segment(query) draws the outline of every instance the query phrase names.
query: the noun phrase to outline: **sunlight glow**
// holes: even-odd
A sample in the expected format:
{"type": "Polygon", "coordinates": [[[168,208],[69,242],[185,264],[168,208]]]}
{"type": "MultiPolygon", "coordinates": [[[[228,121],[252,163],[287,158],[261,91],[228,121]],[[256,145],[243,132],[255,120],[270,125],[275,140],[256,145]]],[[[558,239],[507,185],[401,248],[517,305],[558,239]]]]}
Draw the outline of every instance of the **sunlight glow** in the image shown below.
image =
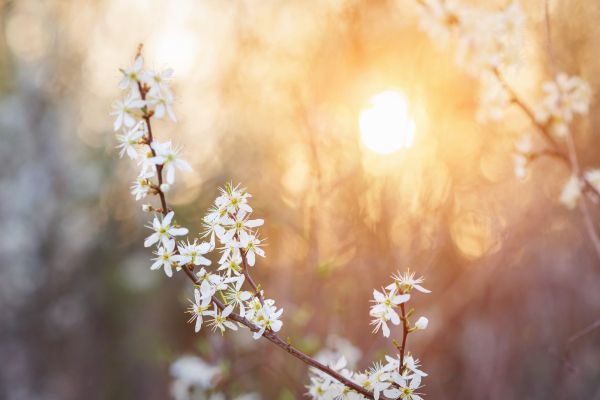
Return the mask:
{"type": "Polygon", "coordinates": [[[186,75],[191,72],[197,53],[198,43],[192,33],[181,29],[166,32],[159,37],[156,44],[156,53],[157,59],[169,64],[175,71],[181,75],[186,75]]]}
{"type": "Polygon", "coordinates": [[[359,126],[363,143],[371,150],[381,154],[388,154],[394,152],[402,147],[409,148],[413,141],[416,127],[414,122],[410,117],[408,111],[408,106],[404,97],[399,93],[395,91],[388,91],[374,96],[370,100],[370,106],[362,110],[359,119],[359,126]]]}

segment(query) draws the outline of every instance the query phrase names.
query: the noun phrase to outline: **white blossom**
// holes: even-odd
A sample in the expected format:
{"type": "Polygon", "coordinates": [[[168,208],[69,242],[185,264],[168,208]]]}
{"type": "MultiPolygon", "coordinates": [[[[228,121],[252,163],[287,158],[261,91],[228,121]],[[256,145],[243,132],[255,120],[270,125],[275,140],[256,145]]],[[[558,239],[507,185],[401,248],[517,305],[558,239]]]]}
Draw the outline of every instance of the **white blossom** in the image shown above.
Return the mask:
{"type": "Polygon", "coordinates": [[[114,123],[114,131],[119,130],[123,124],[127,127],[131,128],[135,125],[136,121],[134,117],[130,114],[137,115],[133,110],[145,107],[145,101],[137,98],[137,97],[134,93],[130,93],[125,96],[124,101],[114,100],[111,104],[112,111],[108,114],[118,116],[114,123]]]}
{"type": "Polygon", "coordinates": [[[145,240],[144,246],[149,247],[161,240],[165,245],[173,236],[178,236],[185,235],[189,232],[187,228],[178,228],[170,226],[174,213],[175,212],[171,211],[160,221],[156,215],[155,217],[152,226],[146,226],[149,228],[154,230],[155,232],[145,240]]]}
{"type": "Polygon", "coordinates": [[[283,309],[276,311],[276,307],[265,304],[260,310],[257,314],[254,320],[257,326],[261,328],[260,330],[253,335],[254,339],[257,339],[261,337],[266,329],[268,328],[275,332],[277,332],[282,328],[283,322],[277,319],[282,315],[283,309]]]}
{"type": "Polygon", "coordinates": [[[160,91],[167,93],[170,92],[169,87],[169,80],[174,72],[172,68],[168,68],[161,72],[160,73],[152,69],[147,70],[145,74],[147,81],[151,86],[148,94],[152,96],[160,91]]]}
{"type": "Polygon", "coordinates": [[[554,134],[560,137],[566,136],[569,131],[569,125],[572,121],[573,117],[573,113],[583,114],[587,114],[591,97],[591,91],[588,83],[577,76],[569,77],[564,73],[558,73],[555,81],[547,81],[542,84],[542,88],[546,95],[536,106],[534,111],[536,122],[543,124],[549,123],[554,134]]]}
{"type": "Polygon", "coordinates": [[[158,270],[161,266],[164,267],[165,274],[169,277],[173,276],[172,268],[179,267],[179,262],[185,262],[186,258],[183,256],[175,254],[175,240],[167,240],[163,242],[163,246],[159,247],[157,252],[153,253],[157,255],[157,258],[154,258],[155,262],[151,267],[151,270],[158,270]]]}
{"type": "Polygon", "coordinates": [[[217,328],[221,329],[222,335],[227,328],[234,330],[238,329],[236,325],[230,321],[226,320],[233,310],[233,306],[229,305],[221,312],[218,310],[216,305],[214,305],[214,313],[212,314],[213,320],[209,322],[209,324],[214,332],[217,328]]]}
{"type": "Polygon", "coordinates": [[[167,183],[172,184],[174,183],[175,170],[175,166],[184,171],[191,172],[193,171],[189,164],[180,158],[182,154],[180,154],[181,148],[177,148],[173,149],[169,146],[152,142],[151,147],[157,152],[157,156],[148,160],[148,163],[159,165],[162,165],[166,172],[166,177],[167,183]]]}
{"type": "Polygon", "coordinates": [[[125,70],[124,69],[120,69],[124,76],[123,77],[119,84],[119,87],[124,90],[130,87],[135,92],[139,94],[138,81],[142,83],[146,81],[145,77],[141,69],[144,63],[143,57],[138,56],[131,67],[125,70]]]}
{"type": "Polygon", "coordinates": [[[585,172],[584,176],[586,181],[592,186],[596,189],[595,190],[600,192],[600,169],[594,169],[589,171],[585,172]]]}
{"type": "Polygon", "coordinates": [[[425,317],[421,317],[415,324],[415,328],[419,330],[425,330],[428,324],[428,319],[425,317]]]}
{"type": "Polygon", "coordinates": [[[513,154],[514,166],[514,170],[515,174],[518,179],[525,179],[527,175],[527,171],[526,166],[528,163],[532,148],[532,134],[526,134],[521,140],[515,143],[515,150],[517,153],[513,154]]]}
{"type": "Polygon", "coordinates": [[[578,202],[581,195],[581,191],[583,184],[575,174],[572,174],[568,181],[564,186],[560,196],[560,202],[564,204],[568,209],[574,209],[577,205],[578,202]]]}
{"type": "Polygon", "coordinates": [[[160,119],[167,113],[174,123],[178,121],[174,113],[172,106],[173,104],[177,104],[173,95],[170,91],[159,91],[149,95],[153,100],[148,100],[148,104],[155,104],[154,115],[155,118],[160,119]]]}
{"type": "Polygon", "coordinates": [[[240,209],[232,218],[226,216],[221,219],[220,224],[222,225],[229,226],[227,231],[223,226],[219,226],[216,230],[217,235],[223,244],[231,241],[235,234],[243,235],[242,233],[246,234],[251,229],[263,225],[264,221],[263,219],[249,220],[246,216],[246,212],[244,209],[240,209]]]}
{"type": "Polygon", "coordinates": [[[242,291],[241,288],[244,282],[245,278],[243,275],[238,278],[236,283],[234,287],[230,287],[226,295],[224,296],[228,299],[228,303],[234,306],[239,306],[240,312],[240,316],[245,317],[245,308],[244,303],[251,298],[251,293],[247,291],[242,291]]]}
{"type": "Polygon", "coordinates": [[[428,293],[432,292],[418,285],[424,281],[423,277],[414,280],[415,273],[410,274],[410,270],[406,270],[408,271],[402,275],[398,271],[398,274],[391,277],[395,280],[395,283],[387,286],[386,289],[391,290],[400,287],[404,293],[409,292],[413,288],[414,288],[424,293],[428,293]]]}
{"type": "Polygon", "coordinates": [[[136,201],[147,196],[148,192],[150,188],[149,179],[155,175],[153,171],[146,172],[146,169],[144,168],[133,183],[135,184],[130,188],[133,189],[131,193],[136,196],[136,201]]]}
{"type": "Polygon", "coordinates": [[[422,386],[420,386],[421,380],[421,375],[413,375],[413,377],[410,381],[410,383],[407,383],[407,379],[401,375],[397,372],[393,372],[392,377],[393,381],[400,387],[398,388],[394,388],[383,391],[385,396],[391,398],[396,399],[400,397],[404,400],[422,400],[422,397],[417,394],[413,392],[422,386]]]}
{"type": "Polygon", "coordinates": [[[126,128],[123,129],[124,134],[117,134],[116,137],[120,144],[116,148],[122,148],[120,152],[121,159],[126,152],[131,159],[136,159],[139,157],[139,153],[135,147],[138,143],[139,138],[141,138],[146,132],[146,126],[145,121],[141,121],[135,126],[129,130],[126,128]]]}
{"type": "Polygon", "coordinates": [[[194,292],[195,298],[195,302],[189,300],[192,304],[189,308],[188,312],[192,314],[192,316],[188,322],[196,321],[195,328],[195,332],[198,332],[201,328],[203,321],[203,315],[211,315],[215,312],[207,309],[210,307],[212,292],[209,284],[207,282],[206,287],[201,285],[201,290],[196,288],[194,292]]]}
{"type": "Polygon", "coordinates": [[[255,262],[255,254],[265,258],[265,252],[260,248],[262,240],[258,239],[258,234],[249,234],[242,230],[240,237],[240,244],[243,249],[245,249],[248,263],[250,266],[254,266],[255,262]]]}
{"type": "Polygon", "coordinates": [[[201,255],[208,253],[210,250],[210,244],[205,242],[199,244],[195,241],[194,243],[190,244],[188,240],[188,242],[180,242],[179,247],[180,254],[184,256],[190,257],[190,261],[195,265],[210,265],[211,261],[201,255]]]}
{"type": "Polygon", "coordinates": [[[225,270],[225,274],[230,278],[233,272],[234,275],[241,275],[241,269],[242,259],[238,249],[234,249],[237,250],[237,254],[232,254],[231,256],[227,257],[225,261],[220,264],[219,271],[225,270]]]}

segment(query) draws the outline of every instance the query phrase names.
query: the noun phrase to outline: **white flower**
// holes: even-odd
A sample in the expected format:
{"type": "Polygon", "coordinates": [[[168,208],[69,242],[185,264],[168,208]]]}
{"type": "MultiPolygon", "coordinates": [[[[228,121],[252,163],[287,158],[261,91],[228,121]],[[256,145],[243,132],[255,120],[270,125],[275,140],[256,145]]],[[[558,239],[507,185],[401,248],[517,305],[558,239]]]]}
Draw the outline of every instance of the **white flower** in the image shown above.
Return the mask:
{"type": "Polygon", "coordinates": [[[515,175],[518,179],[525,179],[527,176],[527,171],[526,166],[528,162],[528,158],[525,156],[521,154],[513,154],[514,167],[514,171],[515,175]]]}
{"type": "Polygon", "coordinates": [[[533,146],[532,139],[532,135],[529,133],[524,136],[521,140],[515,143],[515,148],[518,153],[525,154],[530,154],[533,146]]]}
{"type": "Polygon", "coordinates": [[[236,247],[237,254],[233,254],[229,257],[227,257],[225,261],[221,263],[221,264],[218,270],[224,270],[228,277],[231,277],[232,272],[235,275],[240,275],[241,271],[241,267],[242,259],[238,249],[236,247]]]}
{"type": "Polygon", "coordinates": [[[166,193],[170,190],[170,185],[168,183],[164,183],[160,185],[160,188],[161,192],[166,193]]]}
{"type": "Polygon", "coordinates": [[[212,205],[207,214],[204,218],[205,221],[208,222],[220,223],[221,218],[225,217],[227,214],[227,207],[224,205],[220,205],[214,204],[216,205],[212,205]]]}
{"type": "Polygon", "coordinates": [[[165,114],[166,111],[174,123],[178,121],[173,111],[172,106],[173,104],[177,104],[173,95],[171,92],[157,92],[149,96],[154,100],[149,100],[147,104],[155,104],[154,115],[157,119],[161,119],[165,114]]]}
{"type": "Polygon", "coordinates": [[[207,281],[215,290],[225,290],[228,288],[227,284],[237,281],[238,277],[232,278],[228,278],[224,279],[224,278],[217,274],[212,274],[208,272],[203,268],[196,274],[201,280],[207,281]]]}
{"type": "Polygon", "coordinates": [[[252,209],[247,203],[247,199],[252,196],[244,189],[240,189],[239,185],[234,188],[230,182],[225,185],[225,189],[220,188],[222,195],[218,197],[215,201],[218,207],[225,207],[229,213],[234,214],[239,210],[243,210],[248,213],[252,213],[252,209]]]}
{"type": "Polygon", "coordinates": [[[218,328],[221,329],[222,335],[227,328],[234,330],[238,329],[236,325],[230,321],[226,320],[233,310],[233,306],[229,305],[221,312],[218,311],[216,305],[214,305],[214,310],[213,317],[214,319],[208,324],[212,326],[212,330],[214,331],[218,328]]]}
{"type": "Polygon", "coordinates": [[[428,319],[425,317],[421,317],[415,324],[415,328],[419,330],[425,330],[428,324],[428,319]]]}
{"type": "Polygon", "coordinates": [[[410,383],[411,384],[407,384],[405,377],[401,376],[397,371],[392,374],[392,378],[399,388],[394,388],[383,391],[385,396],[391,398],[396,399],[400,397],[404,400],[422,400],[422,397],[413,392],[420,387],[421,379],[421,375],[414,375],[410,383]]]}
{"type": "Polygon", "coordinates": [[[146,128],[145,121],[140,121],[135,127],[129,130],[123,129],[124,134],[117,134],[116,137],[120,144],[116,148],[123,148],[120,152],[120,157],[122,158],[126,151],[131,159],[136,159],[139,157],[139,153],[135,147],[138,143],[138,139],[142,137],[146,132],[146,128]]]}
{"type": "Polygon", "coordinates": [[[133,93],[128,93],[125,97],[123,102],[117,100],[113,100],[110,107],[114,110],[109,113],[111,115],[117,115],[117,119],[114,123],[114,131],[119,130],[123,124],[127,127],[132,128],[135,124],[135,120],[130,114],[138,115],[132,110],[137,108],[137,109],[145,107],[145,101],[137,98],[137,96],[133,93]]]}
{"type": "Polygon", "coordinates": [[[205,242],[199,244],[195,241],[194,243],[190,244],[188,240],[188,242],[180,242],[180,254],[184,256],[190,257],[190,261],[195,265],[210,265],[211,261],[202,256],[210,251],[210,244],[205,242]]]}
{"type": "Polygon", "coordinates": [[[587,171],[584,175],[586,181],[598,191],[600,191],[600,169],[595,169],[593,170],[587,171]]]}
{"type": "Polygon", "coordinates": [[[560,72],[556,77],[556,81],[547,81],[542,84],[542,89],[547,93],[542,101],[535,106],[535,120],[540,123],[545,123],[549,122],[553,131],[557,136],[562,137],[566,136],[568,132],[568,127],[573,118],[573,113],[587,114],[591,97],[591,91],[588,83],[579,77],[575,76],[569,77],[564,73],[560,72]]]}
{"type": "Polygon", "coordinates": [[[229,301],[228,304],[232,304],[234,307],[239,306],[240,310],[240,314],[243,318],[245,315],[245,311],[244,302],[250,300],[251,296],[250,292],[246,291],[241,291],[241,288],[245,279],[243,275],[238,278],[235,288],[229,288],[228,293],[227,291],[226,297],[229,301]]]}
{"type": "Polygon", "coordinates": [[[213,315],[214,311],[207,310],[210,306],[212,293],[210,286],[205,280],[203,283],[206,283],[206,288],[203,284],[201,287],[202,292],[196,288],[194,292],[195,296],[195,302],[189,301],[193,304],[189,308],[188,312],[192,314],[192,316],[188,322],[192,322],[196,320],[195,328],[195,332],[198,332],[201,328],[203,321],[203,315],[213,315]]]}
{"type": "Polygon", "coordinates": [[[152,207],[150,204],[145,204],[142,206],[142,210],[145,212],[150,212],[152,207]]]}
{"type": "Polygon", "coordinates": [[[246,210],[241,209],[234,215],[233,219],[226,216],[221,219],[220,223],[223,225],[230,226],[229,230],[225,231],[225,227],[219,226],[216,230],[217,235],[223,244],[230,241],[236,233],[239,234],[248,231],[253,228],[263,225],[264,221],[263,219],[249,220],[246,216],[246,210]]]}
{"type": "Polygon", "coordinates": [[[192,356],[182,356],[169,367],[170,374],[179,381],[185,384],[182,389],[186,389],[180,397],[176,397],[176,400],[185,399],[190,400],[190,386],[204,390],[214,388],[218,381],[221,370],[217,367],[211,366],[198,357],[192,356]]]}
{"type": "Polygon", "coordinates": [[[168,81],[171,77],[174,71],[170,68],[169,68],[160,73],[159,73],[152,69],[147,70],[145,74],[147,79],[148,83],[151,83],[151,87],[149,93],[151,96],[155,94],[160,91],[169,92],[168,81]]]}
{"type": "Polygon", "coordinates": [[[150,186],[148,182],[149,178],[154,177],[154,171],[146,172],[146,168],[144,168],[133,183],[135,184],[130,188],[133,189],[132,194],[136,195],[136,201],[147,196],[150,186]]]}
{"type": "Polygon", "coordinates": [[[413,372],[414,374],[422,376],[426,376],[429,375],[419,370],[419,364],[418,366],[419,361],[414,359],[411,355],[407,355],[404,359],[404,366],[409,370],[413,372]]]}
{"type": "Polygon", "coordinates": [[[160,241],[161,241],[165,244],[174,236],[186,235],[188,232],[188,228],[177,228],[169,226],[174,215],[174,211],[171,211],[160,222],[157,216],[155,216],[152,226],[146,226],[149,228],[154,230],[155,232],[145,240],[144,246],[148,247],[160,241]]]}
{"type": "Polygon", "coordinates": [[[156,142],[152,142],[151,146],[157,152],[157,156],[148,160],[148,163],[159,165],[163,165],[166,171],[166,177],[169,184],[174,184],[175,166],[182,170],[189,172],[193,171],[189,164],[185,161],[180,159],[182,154],[180,154],[181,148],[172,149],[168,146],[156,142]]]}
{"type": "Polygon", "coordinates": [[[445,1],[441,0],[425,0],[418,9],[420,18],[419,23],[419,28],[425,31],[438,46],[443,47],[445,46],[451,33],[456,32],[460,24],[462,10],[459,7],[457,2],[452,0],[445,1]]]}
{"type": "Polygon", "coordinates": [[[362,382],[362,385],[367,388],[373,390],[375,400],[378,400],[380,392],[388,388],[391,384],[386,380],[390,379],[390,371],[387,366],[383,367],[380,363],[378,364],[374,364],[374,367],[371,367],[366,381],[362,382]]]}
{"type": "Polygon", "coordinates": [[[156,262],[151,266],[151,270],[155,270],[163,266],[165,272],[167,276],[172,277],[173,273],[171,268],[180,266],[176,263],[185,262],[185,257],[183,256],[174,254],[175,242],[174,240],[167,240],[165,244],[164,240],[162,245],[155,254],[159,257],[152,259],[156,262]]]}
{"type": "Polygon", "coordinates": [[[243,230],[240,236],[240,246],[246,250],[246,255],[248,263],[252,267],[255,263],[255,254],[265,258],[265,252],[260,248],[261,244],[261,240],[258,239],[258,234],[248,234],[243,230]]]}
{"type": "Polygon", "coordinates": [[[564,204],[567,208],[571,209],[575,208],[578,202],[581,195],[582,183],[574,173],[567,182],[563,188],[562,192],[560,196],[560,202],[564,204]]]}
{"type": "Polygon", "coordinates": [[[126,70],[120,69],[124,76],[123,77],[119,84],[119,87],[124,90],[130,86],[133,90],[139,92],[138,81],[144,82],[145,80],[144,73],[139,73],[144,63],[143,57],[139,56],[134,62],[133,66],[126,70]]]}
{"type": "Polygon", "coordinates": [[[283,322],[278,320],[282,313],[283,309],[276,311],[276,307],[265,304],[258,313],[255,319],[256,323],[261,329],[253,335],[254,339],[257,339],[261,337],[266,329],[268,328],[277,333],[281,329],[283,322]]]}
{"type": "Polygon", "coordinates": [[[410,294],[397,295],[395,288],[388,293],[383,294],[374,289],[374,296],[376,305],[372,306],[370,314],[371,316],[375,317],[371,324],[376,326],[373,332],[376,333],[382,326],[384,336],[389,338],[390,331],[386,322],[391,320],[393,324],[398,325],[400,324],[400,319],[398,314],[394,310],[394,308],[410,299],[410,294]]]}
{"type": "Polygon", "coordinates": [[[482,93],[479,100],[479,108],[476,117],[478,122],[482,124],[490,120],[497,121],[503,118],[505,108],[511,103],[511,98],[509,94],[503,86],[499,82],[495,81],[489,85],[482,93]]]}
{"type": "Polygon", "coordinates": [[[392,284],[387,286],[386,289],[391,290],[398,287],[402,288],[403,292],[409,292],[413,287],[418,290],[424,293],[428,293],[432,292],[418,285],[424,281],[423,277],[414,280],[415,273],[410,274],[408,269],[407,272],[402,276],[398,271],[398,275],[393,275],[392,277],[396,282],[392,284]]]}

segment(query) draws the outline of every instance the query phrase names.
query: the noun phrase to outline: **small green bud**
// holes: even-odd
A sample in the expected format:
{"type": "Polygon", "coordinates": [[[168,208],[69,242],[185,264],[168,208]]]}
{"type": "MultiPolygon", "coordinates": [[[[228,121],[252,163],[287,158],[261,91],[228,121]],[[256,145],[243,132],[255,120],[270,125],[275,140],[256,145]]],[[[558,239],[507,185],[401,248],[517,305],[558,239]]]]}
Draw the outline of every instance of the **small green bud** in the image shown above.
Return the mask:
{"type": "Polygon", "coordinates": [[[261,291],[261,286],[262,285],[258,284],[256,291],[259,292],[261,291]]]}
{"type": "Polygon", "coordinates": [[[395,347],[399,347],[399,345],[394,338],[393,343],[395,347]]]}
{"type": "Polygon", "coordinates": [[[414,308],[412,309],[406,314],[405,318],[409,318],[413,313],[414,312],[414,308]]]}

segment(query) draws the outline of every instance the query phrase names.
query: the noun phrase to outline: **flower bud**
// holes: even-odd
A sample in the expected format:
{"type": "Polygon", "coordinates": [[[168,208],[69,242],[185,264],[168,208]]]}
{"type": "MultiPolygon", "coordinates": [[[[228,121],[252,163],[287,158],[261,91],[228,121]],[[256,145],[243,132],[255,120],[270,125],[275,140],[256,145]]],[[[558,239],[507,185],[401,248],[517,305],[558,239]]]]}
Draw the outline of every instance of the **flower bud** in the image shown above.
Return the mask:
{"type": "Polygon", "coordinates": [[[165,183],[161,184],[160,188],[161,192],[166,193],[170,190],[170,185],[168,183],[165,183]]]}
{"type": "Polygon", "coordinates": [[[143,211],[146,212],[150,212],[154,210],[154,208],[149,204],[144,204],[142,207],[143,211]]]}
{"type": "Polygon", "coordinates": [[[416,322],[415,327],[416,329],[423,330],[427,327],[428,323],[428,319],[424,317],[422,317],[416,322]]]}

